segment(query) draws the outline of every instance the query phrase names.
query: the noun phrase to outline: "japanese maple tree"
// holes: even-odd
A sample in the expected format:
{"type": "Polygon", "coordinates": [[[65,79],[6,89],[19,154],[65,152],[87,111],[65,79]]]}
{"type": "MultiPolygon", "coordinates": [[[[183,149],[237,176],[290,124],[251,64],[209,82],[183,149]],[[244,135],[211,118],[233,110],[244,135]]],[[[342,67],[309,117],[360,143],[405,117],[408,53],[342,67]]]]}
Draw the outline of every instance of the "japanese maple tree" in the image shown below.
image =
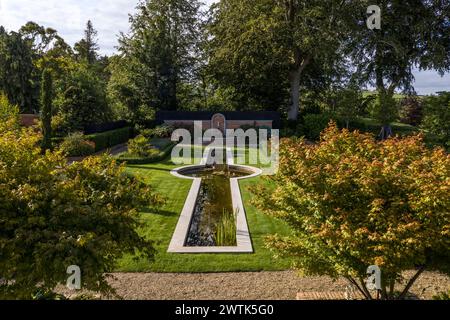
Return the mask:
{"type": "Polygon", "coordinates": [[[293,257],[295,267],[307,275],[327,275],[334,278],[345,277],[368,299],[374,298],[364,282],[368,265],[378,265],[382,272],[382,299],[404,298],[413,284],[425,269],[447,271],[450,263],[450,156],[442,149],[426,149],[421,136],[414,136],[401,139],[396,137],[379,143],[372,135],[345,130],[341,131],[333,124],[322,133],[320,144],[312,145],[301,139],[282,140],[280,152],[280,169],[277,175],[270,177],[275,183],[277,189],[268,191],[261,187],[252,190],[256,195],[255,204],[265,212],[288,222],[294,231],[291,237],[270,236],[267,245],[286,255],[293,257]],[[402,271],[416,269],[417,273],[400,292],[395,292],[395,285],[401,279],[402,271]]]}

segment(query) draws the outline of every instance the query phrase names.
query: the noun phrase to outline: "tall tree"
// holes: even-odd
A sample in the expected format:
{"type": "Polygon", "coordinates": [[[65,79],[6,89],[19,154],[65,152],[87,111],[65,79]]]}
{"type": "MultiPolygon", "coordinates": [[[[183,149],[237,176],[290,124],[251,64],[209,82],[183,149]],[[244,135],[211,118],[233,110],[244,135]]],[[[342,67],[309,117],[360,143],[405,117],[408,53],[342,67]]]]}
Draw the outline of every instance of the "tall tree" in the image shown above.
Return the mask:
{"type": "Polygon", "coordinates": [[[65,77],[68,63],[73,59],[73,52],[71,48],[58,33],[55,29],[45,27],[33,22],[29,22],[20,28],[19,33],[23,40],[31,49],[32,62],[34,66],[34,70],[30,76],[30,80],[33,84],[33,91],[31,96],[36,105],[35,110],[38,110],[40,106],[39,100],[42,76],[44,70],[51,71],[55,85],[65,77]]]}
{"type": "Polygon", "coordinates": [[[90,65],[94,64],[98,58],[98,54],[99,46],[97,42],[97,38],[98,32],[94,28],[90,19],[87,23],[86,28],[84,32],[84,38],[73,46],[76,52],[77,57],[82,61],[86,61],[90,65]]]}
{"type": "Polygon", "coordinates": [[[101,80],[93,69],[84,64],[76,63],[72,69],[68,71],[63,83],[60,83],[57,93],[55,104],[62,118],[66,131],[71,132],[84,130],[86,126],[91,125],[101,124],[111,120],[111,115],[109,106],[106,100],[106,94],[101,80]]]}
{"type": "Polygon", "coordinates": [[[282,85],[288,86],[290,99],[288,110],[288,118],[294,120],[298,119],[300,103],[300,86],[304,80],[309,67],[322,61],[327,60],[340,48],[340,41],[344,34],[347,12],[353,1],[307,0],[274,1],[268,0],[252,0],[248,1],[230,0],[222,0],[214,10],[214,19],[211,29],[212,41],[214,49],[212,53],[211,61],[222,72],[229,70],[243,78],[247,82],[265,80],[264,90],[271,87],[268,82],[273,79],[272,84],[278,87],[282,85]]]}
{"type": "Polygon", "coordinates": [[[148,0],[139,2],[136,15],[130,17],[131,25],[131,32],[127,35],[122,34],[120,41],[121,62],[128,65],[126,74],[131,84],[130,90],[137,92],[140,100],[138,104],[145,108],[168,109],[177,109],[178,105],[177,96],[177,87],[180,82],[188,80],[192,75],[192,68],[194,61],[194,49],[198,36],[198,14],[200,5],[198,1],[182,0],[148,0]]]}
{"type": "MultiPolygon", "coordinates": [[[[355,19],[361,21],[356,26],[352,45],[354,49],[352,55],[357,71],[363,81],[375,87],[378,94],[377,113],[383,125],[382,134],[383,139],[390,134],[390,123],[396,116],[397,108],[392,97],[397,89],[408,93],[414,91],[413,84],[414,80],[413,71],[416,66],[422,70],[433,69],[437,70],[442,74],[450,69],[450,12],[450,2],[438,0],[385,0],[377,2],[381,9],[381,30],[371,30],[360,26],[365,25],[359,14],[355,19]]],[[[365,9],[372,1],[361,1],[357,4],[361,6],[358,13],[365,9]]]]}
{"type": "Polygon", "coordinates": [[[42,132],[43,134],[42,147],[45,151],[51,148],[52,128],[51,129],[52,109],[53,89],[52,80],[52,76],[50,71],[46,69],[43,73],[42,77],[41,86],[41,110],[42,132]]]}
{"type": "Polygon", "coordinates": [[[24,41],[19,33],[13,32],[8,33],[4,28],[0,26],[0,90],[6,94],[10,102],[19,106],[22,112],[31,112],[38,109],[38,97],[35,92],[39,92],[34,80],[35,67],[33,63],[33,53],[31,48],[26,41],[24,41]]]}
{"type": "Polygon", "coordinates": [[[35,55],[39,57],[45,56],[47,54],[52,52],[61,55],[70,55],[73,53],[71,48],[58,33],[55,29],[51,28],[47,28],[38,24],[34,22],[30,21],[20,28],[19,33],[23,39],[27,41],[30,45],[35,55]]]}

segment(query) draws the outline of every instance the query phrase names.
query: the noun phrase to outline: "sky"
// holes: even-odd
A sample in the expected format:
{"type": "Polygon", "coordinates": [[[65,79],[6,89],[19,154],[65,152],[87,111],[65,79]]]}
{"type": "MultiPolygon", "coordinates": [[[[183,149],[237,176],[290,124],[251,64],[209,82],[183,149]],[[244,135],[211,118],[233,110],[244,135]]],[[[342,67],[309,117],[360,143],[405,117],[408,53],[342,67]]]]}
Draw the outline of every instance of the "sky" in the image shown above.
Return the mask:
{"type": "MultiPolygon", "coordinates": [[[[78,41],[82,38],[87,20],[91,20],[98,32],[100,50],[102,54],[111,55],[116,51],[117,39],[120,32],[127,32],[129,27],[128,15],[134,13],[138,0],[0,0],[0,24],[10,31],[17,30],[28,21],[33,21],[46,27],[51,27],[57,30],[62,37],[71,45],[78,41]]],[[[435,71],[427,71],[423,72],[415,71],[416,82],[414,86],[418,94],[431,94],[440,91],[450,91],[450,73],[441,78],[435,71]]],[[[208,5],[218,0],[203,0],[208,5]]]]}

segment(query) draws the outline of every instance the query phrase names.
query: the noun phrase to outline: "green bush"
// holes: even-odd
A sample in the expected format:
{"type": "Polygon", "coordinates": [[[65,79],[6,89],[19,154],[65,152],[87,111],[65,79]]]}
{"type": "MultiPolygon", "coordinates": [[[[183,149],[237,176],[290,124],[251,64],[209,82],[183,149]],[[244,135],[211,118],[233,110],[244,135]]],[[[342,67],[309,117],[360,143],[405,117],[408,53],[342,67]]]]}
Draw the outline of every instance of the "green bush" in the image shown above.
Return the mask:
{"type": "Polygon", "coordinates": [[[72,157],[85,156],[92,155],[95,151],[95,146],[93,142],[87,140],[83,134],[78,132],[71,134],[65,138],[59,148],[68,155],[66,156],[72,157]]]}
{"type": "Polygon", "coordinates": [[[128,153],[132,155],[135,155],[141,157],[148,157],[154,149],[152,149],[152,147],[149,141],[149,139],[142,135],[140,135],[135,138],[128,141],[128,153]]]}
{"type": "MultiPolygon", "coordinates": [[[[152,129],[145,129],[141,131],[141,134],[147,138],[170,138],[174,130],[174,127],[164,124],[165,125],[158,126],[152,129]]],[[[178,126],[177,126],[177,128],[182,128],[178,126]]]]}
{"type": "MultiPolygon", "coordinates": [[[[381,124],[376,121],[377,120],[366,118],[360,118],[350,122],[349,129],[352,130],[358,130],[362,132],[372,133],[376,136],[378,136],[380,132],[381,128],[381,124]]],[[[418,129],[410,125],[406,124],[396,123],[392,123],[391,125],[394,135],[398,135],[403,136],[410,135],[418,132],[418,129]]],[[[338,121],[339,126],[342,127],[340,122],[338,121]]]]}
{"type": "Polygon", "coordinates": [[[122,128],[121,129],[113,130],[101,133],[94,134],[86,136],[88,140],[89,140],[95,143],[95,151],[99,151],[127,142],[131,137],[132,131],[130,127],[122,128]]]}
{"type": "Polygon", "coordinates": [[[82,271],[81,286],[88,292],[99,292],[105,295],[115,293],[108,282],[106,273],[114,269],[119,259],[125,255],[134,255],[138,251],[142,261],[150,261],[154,254],[153,244],[137,231],[145,226],[137,209],[144,207],[158,207],[163,203],[161,197],[151,188],[144,183],[127,174],[123,166],[119,166],[109,157],[90,157],[80,162],[69,164],[61,153],[48,151],[44,155],[39,148],[40,135],[32,129],[11,128],[9,119],[6,124],[0,122],[0,275],[0,300],[8,299],[19,300],[42,299],[56,299],[51,293],[59,284],[64,285],[68,277],[66,270],[69,265],[79,265],[82,271]]]}
{"type": "MultiPolygon", "coordinates": [[[[281,131],[281,137],[292,137],[294,136],[299,137],[304,136],[311,140],[319,140],[320,134],[328,125],[331,120],[335,121],[339,128],[347,128],[347,120],[328,113],[322,114],[306,114],[303,118],[302,122],[285,122],[281,131]]],[[[358,118],[351,120],[348,124],[348,129],[352,131],[357,130],[361,132],[371,133],[376,136],[379,135],[381,128],[381,124],[376,120],[368,118],[358,118]]],[[[418,133],[418,129],[410,125],[401,123],[392,123],[391,125],[394,135],[405,136],[418,133]]]]}
{"type": "Polygon", "coordinates": [[[20,110],[19,112],[19,107],[10,103],[6,95],[2,92],[0,92],[0,121],[4,122],[9,119],[14,119],[14,121],[18,123],[19,121],[19,116],[20,110]]]}
{"type": "Polygon", "coordinates": [[[433,295],[433,300],[449,301],[450,299],[450,290],[447,292],[442,292],[434,296],[433,295]]]}
{"type": "Polygon", "coordinates": [[[430,139],[435,143],[445,147],[448,149],[450,148],[450,92],[442,92],[437,95],[428,97],[424,101],[424,118],[422,122],[422,127],[427,133],[430,139]]]}
{"type": "Polygon", "coordinates": [[[129,152],[121,154],[117,157],[117,161],[121,163],[125,162],[128,164],[146,164],[158,162],[163,160],[167,158],[171,154],[172,150],[176,143],[170,142],[163,150],[152,149],[149,154],[145,157],[141,157],[137,155],[133,154],[129,152]]]}
{"type": "MultiPolygon", "coordinates": [[[[304,135],[309,139],[314,140],[318,140],[322,131],[328,127],[328,125],[332,119],[332,116],[328,114],[308,114],[304,116],[302,130],[304,135]]],[[[299,134],[300,127],[297,131],[299,134]]]]}

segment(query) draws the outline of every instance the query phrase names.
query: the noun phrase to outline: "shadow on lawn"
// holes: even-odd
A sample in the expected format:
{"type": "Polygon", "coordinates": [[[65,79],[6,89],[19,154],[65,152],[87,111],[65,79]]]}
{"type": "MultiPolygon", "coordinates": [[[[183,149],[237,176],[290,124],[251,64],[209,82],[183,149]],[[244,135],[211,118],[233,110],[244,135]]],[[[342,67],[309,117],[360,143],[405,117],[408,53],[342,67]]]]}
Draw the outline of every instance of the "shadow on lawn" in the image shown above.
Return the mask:
{"type": "Polygon", "coordinates": [[[152,208],[143,208],[141,211],[141,213],[148,214],[153,214],[161,216],[165,216],[168,217],[177,215],[177,213],[172,211],[158,209],[152,208]]]}
{"type": "Polygon", "coordinates": [[[128,167],[133,169],[148,170],[152,170],[159,171],[170,172],[172,169],[159,168],[155,167],[141,166],[135,165],[131,165],[128,167]]]}

